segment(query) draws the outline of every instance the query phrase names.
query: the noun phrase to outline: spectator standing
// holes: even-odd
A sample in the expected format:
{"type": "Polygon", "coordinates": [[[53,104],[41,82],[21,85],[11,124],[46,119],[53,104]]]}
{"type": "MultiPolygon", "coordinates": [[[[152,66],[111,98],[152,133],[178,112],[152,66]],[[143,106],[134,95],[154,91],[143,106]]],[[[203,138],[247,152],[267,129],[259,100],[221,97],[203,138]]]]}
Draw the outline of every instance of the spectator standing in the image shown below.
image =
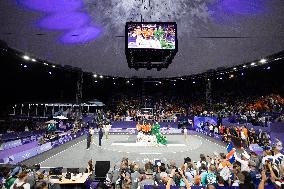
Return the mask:
{"type": "Polygon", "coordinates": [[[18,177],[15,181],[14,184],[9,188],[12,189],[17,189],[18,186],[18,188],[20,187],[24,189],[29,189],[31,188],[29,183],[27,183],[28,173],[26,171],[22,171],[24,172],[19,173],[18,177]]]}

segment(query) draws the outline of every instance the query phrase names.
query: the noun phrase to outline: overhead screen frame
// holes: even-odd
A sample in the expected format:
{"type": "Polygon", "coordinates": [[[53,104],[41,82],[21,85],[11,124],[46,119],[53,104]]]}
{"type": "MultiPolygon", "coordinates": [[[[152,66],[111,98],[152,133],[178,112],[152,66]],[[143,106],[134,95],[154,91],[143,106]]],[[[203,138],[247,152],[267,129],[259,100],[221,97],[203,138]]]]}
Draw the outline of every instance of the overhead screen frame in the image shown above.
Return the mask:
{"type": "Polygon", "coordinates": [[[175,22],[126,22],[125,29],[125,48],[126,50],[135,51],[143,50],[160,51],[173,51],[177,52],[178,50],[178,45],[177,28],[177,23],[175,22]],[[167,25],[173,25],[175,30],[175,48],[173,49],[167,49],[149,48],[129,48],[128,45],[128,31],[129,25],[133,25],[134,24],[140,25],[145,24],[150,24],[167,25]]]}

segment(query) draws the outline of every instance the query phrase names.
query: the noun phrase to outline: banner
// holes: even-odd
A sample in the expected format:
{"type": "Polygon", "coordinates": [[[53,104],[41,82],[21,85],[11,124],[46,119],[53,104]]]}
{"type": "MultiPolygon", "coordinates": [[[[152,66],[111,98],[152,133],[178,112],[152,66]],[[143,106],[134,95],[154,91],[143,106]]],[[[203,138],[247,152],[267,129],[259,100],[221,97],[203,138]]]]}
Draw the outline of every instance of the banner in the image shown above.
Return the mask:
{"type": "Polygon", "coordinates": [[[208,126],[211,124],[215,125],[213,126],[217,125],[217,117],[199,117],[195,116],[194,119],[194,128],[197,129],[197,128],[201,129],[199,128],[203,129],[206,128],[204,129],[208,129],[208,126]]]}
{"type": "Polygon", "coordinates": [[[11,164],[15,164],[25,160],[42,153],[51,149],[52,149],[51,142],[44,144],[33,148],[25,151],[14,154],[8,157],[6,157],[2,159],[0,159],[0,163],[2,164],[6,164],[10,163],[11,164]]]}
{"type": "MultiPolygon", "coordinates": [[[[61,145],[72,140],[81,136],[84,135],[84,131],[82,131],[76,134],[68,134],[64,135],[57,140],[55,141],[46,143],[42,145],[37,146],[25,151],[17,153],[14,154],[0,159],[0,164],[6,164],[10,163],[11,164],[15,164],[30,158],[34,156],[38,155],[51,149],[61,145]]],[[[22,144],[22,142],[20,139],[18,142],[17,140],[17,144],[22,144]]],[[[26,141],[28,140],[27,138],[26,141]]]]}

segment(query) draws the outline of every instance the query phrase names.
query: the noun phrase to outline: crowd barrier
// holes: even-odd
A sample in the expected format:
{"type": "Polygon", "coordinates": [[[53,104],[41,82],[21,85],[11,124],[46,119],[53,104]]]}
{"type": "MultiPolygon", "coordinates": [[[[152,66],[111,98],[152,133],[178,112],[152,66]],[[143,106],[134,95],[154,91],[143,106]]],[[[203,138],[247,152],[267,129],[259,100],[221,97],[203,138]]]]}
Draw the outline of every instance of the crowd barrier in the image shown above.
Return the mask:
{"type": "Polygon", "coordinates": [[[1,147],[2,145],[2,150],[6,150],[10,149],[26,144],[31,142],[36,141],[41,137],[43,133],[41,134],[31,135],[31,136],[18,139],[2,143],[1,147]]]}
{"type": "Polygon", "coordinates": [[[7,154],[7,156],[4,155],[4,158],[3,155],[0,159],[0,164],[16,164],[20,162],[30,158],[34,156],[38,155],[51,149],[59,146],[77,138],[83,135],[84,135],[85,131],[81,131],[75,134],[67,134],[62,136],[57,140],[43,144],[44,145],[38,145],[36,146],[21,152],[15,152],[12,154],[7,154]]]}
{"type": "Polygon", "coordinates": [[[41,130],[37,131],[31,131],[17,132],[9,133],[1,134],[1,138],[2,142],[7,142],[15,140],[24,138],[28,138],[34,136],[44,133],[44,130],[41,130]]]}
{"type": "MultiPolygon", "coordinates": [[[[113,128],[136,128],[137,122],[135,121],[113,121],[112,123],[111,121],[112,127],[113,128]]],[[[176,122],[159,122],[160,126],[163,127],[167,127],[169,124],[171,128],[177,128],[178,123],[176,122]]]]}

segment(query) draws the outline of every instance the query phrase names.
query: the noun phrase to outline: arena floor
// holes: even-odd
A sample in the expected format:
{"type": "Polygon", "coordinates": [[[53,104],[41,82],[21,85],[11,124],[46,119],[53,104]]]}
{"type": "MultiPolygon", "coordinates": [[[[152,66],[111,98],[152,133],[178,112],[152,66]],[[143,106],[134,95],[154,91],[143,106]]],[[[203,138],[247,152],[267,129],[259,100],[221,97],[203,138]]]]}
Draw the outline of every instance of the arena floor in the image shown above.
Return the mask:
{"type": "Polygon", "coordinates": [[[68,167],[86,167],[88,159],[93,159],[93,161],[102,160],[107,160],[111,161],[111,166],[120,161],[123,157],[127,157],[132,161],[140,162],[144,163],[150,160],[159,159],[163,161],[176,160],[178,164],[182,163],[184,157],[189,157],[195,160],[199,160],[199,155],[202,153],[211,155],[215,152],[226,152],[225,145],[222,143],[211,138],[195,133],[191,133],[188,137],[186,141],[183,135],[166,135],[168,140],[168,146],[143,146],[135,144],[136,135],[121,135],[123,134],[110,135],[108,141],[104,138],[102,142],[102,147],[98,147],[98,139],[96,136],[94,142],[89,150],[86,150],[86,140],[85,136],[75,140],[60,147],[49,151],[26,161],[23,163],[30,164],[40,163],[42,167],[55,167],[59,166],[68,167]]]}

